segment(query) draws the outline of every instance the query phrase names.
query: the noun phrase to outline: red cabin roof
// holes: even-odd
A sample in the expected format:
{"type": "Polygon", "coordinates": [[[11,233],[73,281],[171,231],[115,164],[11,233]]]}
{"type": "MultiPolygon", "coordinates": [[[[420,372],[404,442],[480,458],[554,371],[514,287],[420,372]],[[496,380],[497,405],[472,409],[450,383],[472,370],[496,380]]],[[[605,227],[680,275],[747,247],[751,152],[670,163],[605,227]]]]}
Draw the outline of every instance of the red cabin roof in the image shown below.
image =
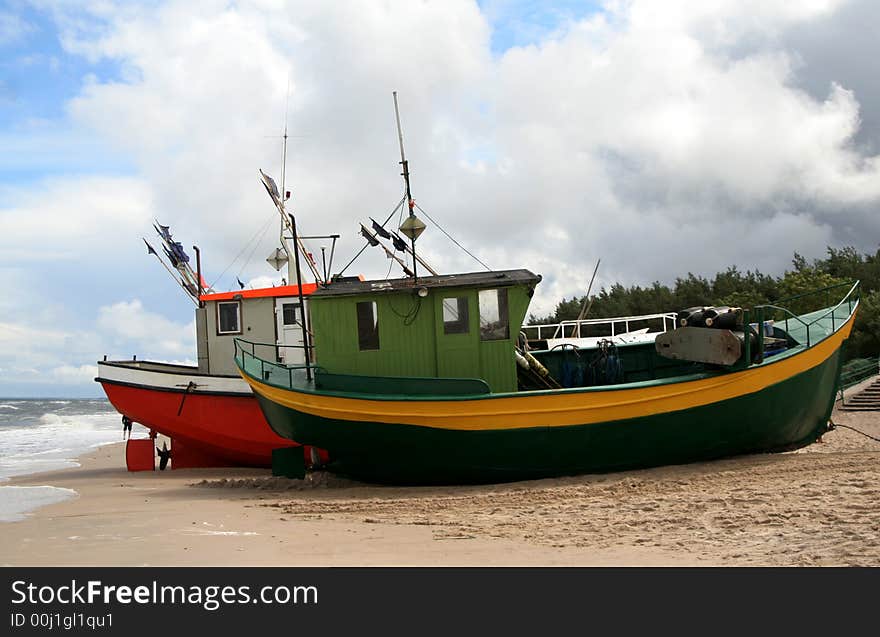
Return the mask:
{"type": "MultiPolygon", "coordinates": [[[[239,298],[267,298],[297,296],[299,292],[298,286],[294,285],[287,285],[274,287],[255,289],[245,289],[234,291],[210,294],[204,294],[200,296],[200,300],[205,301],[214,301],[233,300],[239,298]]],[[[310,294],[317,289],[317,284],[313,283],[307,283],[302,286],[302,293],[306,295],[310,294]]]]}

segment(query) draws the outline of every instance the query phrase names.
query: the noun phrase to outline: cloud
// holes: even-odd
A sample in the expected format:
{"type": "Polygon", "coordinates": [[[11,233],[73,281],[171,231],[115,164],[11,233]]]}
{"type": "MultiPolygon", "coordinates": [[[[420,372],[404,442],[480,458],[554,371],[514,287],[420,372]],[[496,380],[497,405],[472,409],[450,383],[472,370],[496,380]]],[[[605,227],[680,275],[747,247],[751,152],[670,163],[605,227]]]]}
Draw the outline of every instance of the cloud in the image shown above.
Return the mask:
{"type": "Polygon", "coordinates": [[[25,38],[36,29],[34,26],[16,14],[6,11],[0,11],[0,46],[5,46],[16,43],[25,38]]]}
{"type": "MultiPolygon", "coordinates": [[[[880,162],[856,148],[861,108],[854,92],[830,81],[819,98],[800,87],[798,51],[784,48],[786,33],[834,18],[842,2],[716,2],[616,3],[578,21],[568,11],[555,29],[546,29],[537,43],[490,55],[491,24],[468,2],[438,5],[286,4],[261,8],[217,4],[214,11],[197,10],[186,2],[102,11],[100,33],[70,31],[70,50],[123,63],[130,81],[88,84],[70,107],[72,118],[126,149],[155,190],[155,206],[172,214],[182,233],[201,232],[208,270],[225,266],[256,226],[253,211],[268,209],[255,178],[257,165],[272,170],[279,142],[263,138],[280,130],[290,77],[289,123],[293,133],[288,176],[300,222],[311,232],[343,231],[338,254],[350,254],[361,245],[355,222],[369,214],[381,218],[397,198],[395,137],[388,92],[398,89],[416,199],[446,228],[495,267],[539,264],[560,292],[576,293],[595,259],[605,255],[599,282],[669,280],[690,270],[707,273],[731,264],[780,271],[794,252],[822,251],[821,241],[838,242],[868,237],[878,229],[872,210],[880,198],[880,162]],[[727,240],[734,219],[757,226],[748,244],[765,245],[758,227],[785,227],[767,254],[727,240]],[[393,43],[395,33],[419,33],[419,44],[402,57],[393,43]],[[535,256],[529,264],[517,258],[527,252],[535,256]],[[192,187],[197,173],[203,187],[192,187]]],[[[423,255],[442,270],[479,268],[433,229],[421,241],[423,255]]],[[[388,261],[370,250],[355,267],[369,276],[385,276],[388,261]]],[[[243,276],[254,279],[273,240],[272,233],[243,276]]],[[[550,295],[539,289],[538,303],[550,295]]]]}
{"type": "MultiPolygon", "coordinates": [[[[253,282],[277,279],[264,260],[277,243],[277,218],[257,178],[261,167],[280,181],[281,130],[289,128],[286,182],[301,231],[308,234],[340,233],[333,270],[338,270],[363,244],[357,222],[387,217],[402,195],[397,134],[390,92],[397,91],[414,196],[422,208],[469,250],[495,268],[528,267],[544,276],[530,311],[544,315],[561,297],[584,293],[597,258],[603,259],[595,286],[673,281],[689,272],[711,274],[730,265],[780,274],[795,252],[819,257],[828,244],[874,252],[880,232],[880,96],[870,63],[880,52],[873,29],[879,10],[867,0],[655,2],[644,0],[606,3],[594,11],[571,6],[532,15],[523,3],[441,3],[187,2],[172,0],[159,3],[47,3],[67,55],[119,67],[112,79],[89,78],[65,108],[67,172],[53,166],[58,177],[0,190],[0,265],[17,271],[27,313],[10,308],[10,323],[27,326],[29,313],[40,314],[35,324],[51,331],[51,314],[63,315],[72,333],[92,333],[100,349],[178,358],[193,357],[191,310],[157,267],[130,253],[140,236],[151,236],[153,217],[170,224],[185,246],[200,245],[205,278],[222,289],[237,289],[236,277],[253,282]],[[52,311],[42,309],[24,274],[48,259],[54,264],[52,311]],[[109,175],[92,156],[123,158],[125,175],[109,175]],[[516,46],[497,49],[499,29],[508,29],[516,46]]],[[[418,243],[421,255],[443,273],[481,269],[431,224],[418,243]]],[[[384,278],[390,263],[379,250],[369,249],[346,273],[384,278]]],[[[26,137],[0,132],[31,165],[40,161],[26,137]]],[[[33,144],[48,150],[52,135],[35,135],[33,144]]],[[[316,254],[331,242],[315,240],[308,247],[316,254]]],[[[89,359],[62,361],[78,369],[89,359]]]]}
{"type": "Polygon", "coordinates": [[[141,351],[141,358],[154,358],[158,356],[193,356],[195,348],[195,321],[185,325],[175,323],[156,313],[145,310],[140,300],[135,299],[100,307],[98,311],[97,327],[102,330],[111,343],[118,346],[125,344],[131,347],[138,347],[141,351]]]}
{"type": "Polygon", "coordinates": [[[62,365],[51,370],[50,381],[54,383],[79,385],[93,381],[98,374],[97,365],[82,365],[77,367],[70,365],[62,365]]]}
{"type": "Polygon", "coordinates": [[[559,36],[538,45],[511,49],[500,59],[496,86],[498,163],[495,175],[478,179],[485,191],[481,207],[488,219],[484,240],[497,228],[532,248],[537,243],[554,255],[548,269],[556,274],[604,256],[599,282],[647,282],[654,278],[668,281],[691,270],[709,274],[730,264],[779,272],[787,265],[794,250],[817,256],[828,243],[855,239],[860,248],[872,251],[879,226],[874,210],[880,200],[880,161],[864,154],[852,143],[859,127],[859,103],[847,88],[832,84],[824,99],[815,99],[795,83],[794,52],[765,47],[766,29],[781,32],[802,20],[817,20],[829,14],[838,3],[788,4],[761,3],[760,20],[748,18],[750,8],[739,3],[712,2],[704,6],[634,2],[621,6],[618,14],[581,21],[559,36]],[[760,36],[762,47],[725,52],[721,45],[760,36]],[[770,242],[766,239],[767,228],[785,229],[770,242]],[[842,233],[843,226],[860,228],[859,232],[842,233]]]}
{"type": "Polygon", "coordinates": [[[0,395],[54,395],[52,387],[59,384],[73,386],[92,394],[98,393],[90,387],[95,374],[89,375],[94,368],[85,361],[95,362],[101,344],[98,336],[88,331],[71,330],[43,325],[1,321],[0,326],[0,367],[4,371],[0,380],[0,395]]]}
{"type": "Polygon", "coordinates": [[[125,177],[88,176],[82,177],[66,176],[37,184],[38,188],[0,186],[0,224],[3,228],[0,238],[0,262],[15,263],[64,259],[80,259],[84,256],[105,260],[119,255],[137,241],[137,233],[149,225],[152,210],[150,189],[142,179],[125,177]]]}

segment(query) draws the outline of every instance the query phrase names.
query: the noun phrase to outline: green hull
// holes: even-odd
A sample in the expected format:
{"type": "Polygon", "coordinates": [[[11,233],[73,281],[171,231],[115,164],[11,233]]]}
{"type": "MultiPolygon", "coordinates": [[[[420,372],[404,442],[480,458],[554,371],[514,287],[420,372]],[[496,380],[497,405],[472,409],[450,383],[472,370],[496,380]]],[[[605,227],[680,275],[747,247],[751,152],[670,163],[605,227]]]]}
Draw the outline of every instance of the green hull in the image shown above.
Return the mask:
{"type": "Polygon", "coordinates": [[[337,420],[301,413],[256,395],[269,423],[279,435],[328,450],[333,461],[331,469],[354,478],[374,482],[405,484],[445,484],[497,482],[610,471],[694,462],[742,454],[785,451],[810,444],[826,431],[842,360],[840,348],[820,364],[759,391],[698,407],[629,419],[581,425],[466,431],[400,424],[337,420]]]}

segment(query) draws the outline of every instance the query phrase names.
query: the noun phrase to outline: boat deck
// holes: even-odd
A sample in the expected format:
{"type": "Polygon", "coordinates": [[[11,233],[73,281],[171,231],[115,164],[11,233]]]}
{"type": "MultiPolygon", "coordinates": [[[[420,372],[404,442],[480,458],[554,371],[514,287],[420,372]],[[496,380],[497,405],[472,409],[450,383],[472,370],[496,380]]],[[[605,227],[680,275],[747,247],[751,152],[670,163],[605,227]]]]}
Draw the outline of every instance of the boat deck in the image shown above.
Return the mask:
{"type": "MultiPolygon", "coordinates": [[[[275,387],[300,390],[310,393],[366,394],[392,396],[432,396],[453,399],[489,395],[489,386],[481,379],[455,378],[408,378],[370,377],[332,374],[318,366],[311,367],[311,380],[303,365],[286,365],[273,361],[272,345],[263,346],[238,339],[236,347],[236,361],[245,373],[275,387]],[[257,351],[258,347],[267,347],[266,352],[257,351]]],[[[614,386],[664,383],[674,377],[681,380],[726,373],[717,366],[665,358],[657,353],[653,344],[649,342],[615,347],[612,354],[620,360],[620,371],[608,376],[607,371],[594,372],[603,366],[608,370],[607,352],[596,348],[565,348],[532,352],[556,379],[564,379],[558,389],[524,389],[520,391],[581,391],[614,386]]],[[[765,357],[756,366],[771,364],[815,346],[836,332],[851,316],[858,304],[857,283],[837,305],[798,315],[785,308],[773,305],[759,306],[752,311],[751,320],[768,325],[761,338],[773,339],[774,345],[783,345],[770,350],[768,341],[763,342],[765,357]]]]}

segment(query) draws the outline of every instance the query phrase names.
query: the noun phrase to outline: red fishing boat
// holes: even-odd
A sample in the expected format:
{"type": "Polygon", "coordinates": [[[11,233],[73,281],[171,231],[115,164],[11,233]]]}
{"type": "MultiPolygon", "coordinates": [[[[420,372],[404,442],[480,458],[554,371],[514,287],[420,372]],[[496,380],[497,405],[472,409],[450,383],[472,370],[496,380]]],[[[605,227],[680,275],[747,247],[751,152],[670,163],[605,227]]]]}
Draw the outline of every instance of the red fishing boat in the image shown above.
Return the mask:
{"type": "MultiPolygon", "coordinates": [[[[295,442],[279,437],[269,428],[249,387],[234,370],[231,355],[224,355],[227,336],[231,347],[233,335],[274,333],[269,322],[277,320],[279,338],[275,338],[279,359],[294,363],[302,354],[295,337],[301,333],[292,328],[300,315],[297,285],[201,295],[203,306],[196,311],[199,342],[199,366],[189,366],[138,360],[99,361],[97,382],[101,384],[109,400],[122,415],[127,426],[136,423],[171,439],[172,466],[176,468],[200,466],[270,466],[274,449],[297,446],[295,442]]],[[[305,461],[314,462],[311,449],[304,450],[305,461]]],[[[303,295],[311,293],[316,285],[303,285],[303,295]]],[[[152,459],[152,443],[148,451],[152,459]]]]}
{"type": "Polygon", "coordinates": [[[313,466],[327,456],[318,450],[302,446],[302,455],[292,449],[301,447],[298,443],[277,436],[268,425],[248,384],[238,375],[234,360],[234,338],[245,336],[264,343],[265,354],[283,365],[304,365],[309,348],[306,297],[326,278],[304,244],[302,239],[330,239],[334,246],[338,235],[307,237],[297,236],[294,216],[284,210],[291,193],[281,196],[273,179],[260,171],[262,182],[281,215],[280,247],[266,260],[278,271],[287,265],[287,276],[279,286],[255,289],[242,289],[232,292],[216,293],[203,281],[199,249],[194,245],[197,266],[195,272],[181,244],[173,239],[168,226],[154,225],[162,244],[163,257],[144,239],[149,253],[157,258],[196,306],[195,313],[198,365],[183,365],[133,359],[99,361],[97,379],[112,404],[122,414],[123,426],[130,432],[135,423],[149,429],[149,438],[129,439],[126,453],[129,470],[153,469],[157,450],[162,470],[170,463],[173,468],[216,466],[313,466]],[[288,286],[287,281],[302,281],[298,259],[289,258],[297,249],[302,253],[316,283],[288,286]],[[172,448],[155,449],[157,433],[170,438],[172,448]]]}

